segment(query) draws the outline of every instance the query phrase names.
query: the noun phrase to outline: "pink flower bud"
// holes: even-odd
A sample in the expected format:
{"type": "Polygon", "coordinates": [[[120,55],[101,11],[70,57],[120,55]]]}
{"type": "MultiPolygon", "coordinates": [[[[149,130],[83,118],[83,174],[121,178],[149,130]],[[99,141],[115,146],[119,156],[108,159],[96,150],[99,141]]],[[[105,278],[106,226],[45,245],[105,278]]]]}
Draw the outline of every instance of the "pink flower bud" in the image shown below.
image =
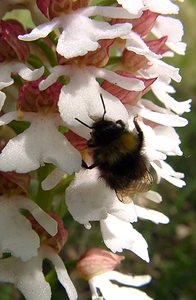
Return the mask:
{"type": "Polygon", "coordinates": [[[111,252],[98,248],[92,248],[88,250],[87,250],[78,262],[76,268],[78,272],[79,272],[81,276],[88,280],[93,277],[100,274],[110,271],[119,266],[120,262],[124,259],[124,256],[120,256],[111,252]]]}
{"type": "Polygon", "coordinates": [[[105,40],[99,40],[100,47],[95,51],[93,51],[87,52],[89,53],[85,55],[82,60],[85,65],[93,65],[99,67],[103,67],[108,63],[109,57],[109,51],[112,44],[114,43],[114,39],[107,39],[105,40]]]}
{"type": "Polygon", "coordinates": [[[49,19],[53,19],[53,18],[61,15],[65,13],[68,13],[74,10],[87,6],[89,2],[89,0],[48,0],[44,1],[40,0],[36,0],[36,3],[41,12],[49,19]]]}
{"type": "Polygon", "coordinates": [[[20,34],[24,34],[26,33],[22,25],[18,21],[14,20],[0,20],[0,45],[1,43],[0,52],[0,62],[9,61],[15,59],[19,60],[20,61],[26,61],[27,58],[30,52],[29,48],[28,43],[25,42],[18,39],[18,35],[20,34]]]}
{"type": "Polygon", "coordinates": [[[61,248],[62,249],[68,238],[68,231],[64,228],[64,224],[63,221],[58,215],[53,212],[48,212],[49,215],[57,222],[58,226],[58,230],[56,235],[54,236],[52,236],[37,222],[33,216],[29,216],[28,218],[30,221],[32,225],[32,228],[36,231],[40,238],[40,243],[48,246],[52,248],[57,252],[60,252],[61,248]]]}
{"type": "Polygon", "coordinates": [[[140,18],[132,19],[118,19],[112,20],[112,24],[121,23],[128,23],[132,24],[132,30],[137,33],[142,37],[145,37],[151,30],[154,25],[156,20],[159,15],[158,13],[153,12],[149,10],[144,10],[143,13],[140,18]]]}
{"type": "Polygon", "coordinates": [[[51,0],[46,0],[44,1],[40,0],[36,0],[36,3],[41,12],[48,18],[50,18],[50,6],[51,0]]]}
{"type": "Polygon", "coordinates": [[[132,51],[125,49],[123,52],[122,59],[121,61],[123,65],[127,68],[132,72],[136,72],[141,69],[145,69],[148,68],[148,59],[143,55],[139,55],[132,51]]]}
{"type": "Polygon", "coordinates": [[[159,15],[158,13],[153,12],[149,10],[144,10],[143,13],[140,18],[134,19],[133,19],[130,21],[133,26],[132,30],[139,34],[141,37],[145,37],[151,30],[154,25],[156,20],[159,15]]]}
{"type": "Polygon", "coordinates": [[[165,44],[167,40],[167,36],[164,36],[159,39],[151,40],[145,40],[146,45],[150,48],[150,50],[156,53],[156,54],[160,54],[161,55],[168,51],[168,48],[164,48],[165,44]]]}
{"type": "Polygon", "coordinates": [[[53,113],[57,113],[58,109],[57,105],[61,88],[62,88],[62,84],[57,82],[53,84],[49,87],[46,89],[42,91],[39,90],[39,83],[45,78],[43,77],[39,79],[31,82],[28,82],[23,85],[22,86],[19,91],[19,98],[17,104],[17,109],[22,111],[31,112],[40,112],[44,114],[53,113]]]}

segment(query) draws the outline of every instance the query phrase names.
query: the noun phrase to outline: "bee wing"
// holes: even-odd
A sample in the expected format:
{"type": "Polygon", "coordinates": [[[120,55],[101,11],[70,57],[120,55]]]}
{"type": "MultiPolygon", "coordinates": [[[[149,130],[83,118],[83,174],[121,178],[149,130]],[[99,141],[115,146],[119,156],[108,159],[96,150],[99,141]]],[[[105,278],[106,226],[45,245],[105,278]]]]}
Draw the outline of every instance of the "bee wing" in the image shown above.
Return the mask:
{"type": "Polygon", "coordinates": [[[116,191],[116,194],[119,200],[125,204],[128,204],[132,202],[132,199],[136,192],[137,193],[143,193],[148,191],[149,190],[150,190],[153,180],[153,177],[147,170],[143,177],[138,180],[136,180],[132,181],[129,187],[125,189],[116,191]]]}
{"type": "Polygon", "coordinates": [[[125,190],[116,191],[116,194],[119,201],[125,204],[128,204],[132,202],[132,195],[133,194],[129,193],[129,189],[123,189],[125,190]]]}
{"type": "MultiPolygon", "coordinates": [[[[135,187],[135,192],[139,193],[143,193],[149,191],[152,185],[153,179],[153,178],[149,171],[147,170],[143,177],[140,180],[133,182],[133,187],[135,187]]],[[[132,184],[131,185],[132,187],[132,184]]]]}

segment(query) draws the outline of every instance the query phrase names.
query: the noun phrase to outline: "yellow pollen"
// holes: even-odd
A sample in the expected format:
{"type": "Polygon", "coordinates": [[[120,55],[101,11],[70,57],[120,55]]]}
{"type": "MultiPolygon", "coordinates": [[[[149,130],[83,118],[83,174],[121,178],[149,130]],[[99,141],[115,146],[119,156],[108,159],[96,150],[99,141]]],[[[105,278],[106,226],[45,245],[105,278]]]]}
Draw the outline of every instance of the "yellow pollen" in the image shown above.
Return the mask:
{"type": "Polygon", "coordinates": [[[23,120],[24,116],[23,112],[19,110],[18,112],[17,110],[17,116],[18,120],[23,120]]]}

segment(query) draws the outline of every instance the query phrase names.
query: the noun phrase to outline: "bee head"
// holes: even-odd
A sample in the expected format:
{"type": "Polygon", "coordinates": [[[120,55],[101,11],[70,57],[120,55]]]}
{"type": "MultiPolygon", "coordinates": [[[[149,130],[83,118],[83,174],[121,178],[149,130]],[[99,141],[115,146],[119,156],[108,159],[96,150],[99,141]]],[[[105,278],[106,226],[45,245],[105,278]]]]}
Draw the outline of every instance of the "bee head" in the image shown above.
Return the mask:
{"type": "Polygon", "coordinates": [[[105,120],[106,110],[105,104],[101,93],[100,96],[103,107],[103,113],[102,118],[95,121],[94,122],[92,126],[90,126],[79,119],[78,118],[74,118],[83,125],[91,129],[92,129],[91,134],[91,138],[88,142],[88,146],[104,146],[117,139],[126,131],[124,122],[121,120],[117,120],[116,122],[107,120],[105,120]]]}
{"type": "Polygon", "coordinates": [[[119,138],[123,133],[125,130],[125,125],[122,120],[115,121],[117,122],[101,119],[97,121],[96,121],[93,123],[91,135],[94,143],[98,145],[106,145],[114,140],[119,138]]]}

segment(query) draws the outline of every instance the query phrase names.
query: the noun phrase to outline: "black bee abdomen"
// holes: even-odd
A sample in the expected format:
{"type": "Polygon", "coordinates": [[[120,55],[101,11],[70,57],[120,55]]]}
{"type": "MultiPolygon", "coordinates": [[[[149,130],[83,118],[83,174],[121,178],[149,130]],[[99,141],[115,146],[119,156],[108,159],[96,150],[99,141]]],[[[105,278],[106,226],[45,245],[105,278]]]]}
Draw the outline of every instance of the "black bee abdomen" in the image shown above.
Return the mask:
{"type": "Polygon", "coordinates": [[[119,156],[118,160],[112,164],[109,165],[106,161],[102,163],[99,163],[99,165],[100,177],[104,178],[105,181],[108,186],[112,189],[117,190],[121,190],[126,188],[130,185],[133,180],[137,179],[137,180],[143,177],[146,171],[146,158],[145,156],[140,154],[141,153],[128,153],[125,155],[119,156]]]}

